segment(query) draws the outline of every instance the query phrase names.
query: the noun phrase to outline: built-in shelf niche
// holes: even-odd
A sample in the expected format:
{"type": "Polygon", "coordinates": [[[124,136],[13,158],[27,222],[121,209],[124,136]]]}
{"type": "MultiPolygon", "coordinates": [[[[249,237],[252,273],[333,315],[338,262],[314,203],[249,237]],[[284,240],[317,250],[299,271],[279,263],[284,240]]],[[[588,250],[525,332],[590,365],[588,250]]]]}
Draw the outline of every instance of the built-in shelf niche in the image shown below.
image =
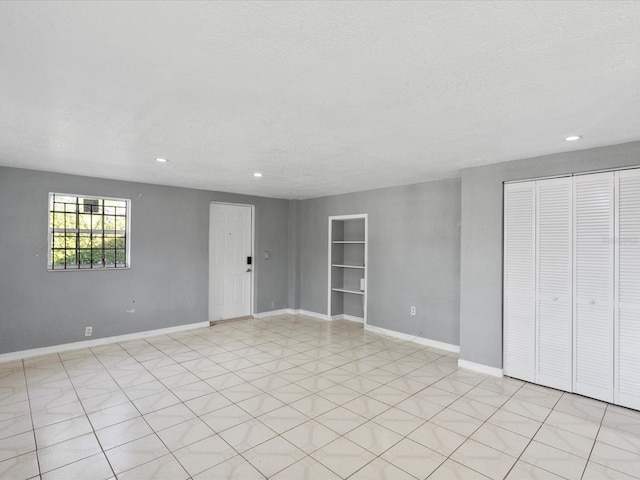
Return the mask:
{"type": "Polygon", "coordinates": [[[330,316],[336,318],[344,318],[366,322],[367,250],[367,214],[361,214],[353,215],[333,216],[329,217],[329,260],[328,311],[330,316]]]}

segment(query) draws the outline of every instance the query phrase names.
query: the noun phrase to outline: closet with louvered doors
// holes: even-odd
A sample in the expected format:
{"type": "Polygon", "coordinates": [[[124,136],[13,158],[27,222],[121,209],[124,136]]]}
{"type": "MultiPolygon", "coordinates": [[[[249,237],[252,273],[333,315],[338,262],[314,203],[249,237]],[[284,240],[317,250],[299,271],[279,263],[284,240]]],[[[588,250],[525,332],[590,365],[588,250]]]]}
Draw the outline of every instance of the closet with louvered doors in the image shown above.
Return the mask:
{"type": "Polygon", "coordinates": [[[504,374],[520,379],[630,407],[640,409],[640,169],[579,175],[504,184],[504,374]]]}

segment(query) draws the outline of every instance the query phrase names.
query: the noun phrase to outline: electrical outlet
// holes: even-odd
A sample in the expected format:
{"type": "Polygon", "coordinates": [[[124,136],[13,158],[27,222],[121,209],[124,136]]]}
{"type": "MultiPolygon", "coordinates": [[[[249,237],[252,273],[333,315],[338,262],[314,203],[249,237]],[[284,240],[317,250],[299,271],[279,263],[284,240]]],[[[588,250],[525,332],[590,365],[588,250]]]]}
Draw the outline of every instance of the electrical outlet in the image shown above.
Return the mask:
{"type": "Polygon", "coordinates": [[[89,326],[85,328],[85,336],[92,336],[92,326],[89,326]]]}
{"type": "Polygon", "coordinates": [[[415,306],[411,306],[410,310],[410,314],[413,316],[417,315],[416,314],[416,308],[415,306]]]}

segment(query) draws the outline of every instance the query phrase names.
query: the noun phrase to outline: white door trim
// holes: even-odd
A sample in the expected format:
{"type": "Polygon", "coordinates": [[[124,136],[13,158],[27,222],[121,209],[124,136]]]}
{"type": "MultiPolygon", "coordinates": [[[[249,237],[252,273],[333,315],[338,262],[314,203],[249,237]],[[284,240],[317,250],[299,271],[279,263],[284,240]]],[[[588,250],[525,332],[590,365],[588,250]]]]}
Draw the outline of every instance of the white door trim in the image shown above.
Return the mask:
{"type": "MultiPolygon", "coordinates": [[[[251,246],[252,268],[250,286],[250,316],[253,316],[255,311],[254,304],[256,285],[256,275],[258,268],[255,253],[255,205],[251,204],[247,204],[227,202],[210,201],[209,216],[208,218],[210,218],[211,205],[215,204],[218,205],[224,205],[235,206],[250,207],[251,211],[251,246]]],[[[210,258],[208,258],[207,267],[207,272],[210,267],[210,258]]],[[[208,232],[212,226],[208,225],[208,232]]],[[[207,241],[211,241],[209,237],[207,241]]]]}

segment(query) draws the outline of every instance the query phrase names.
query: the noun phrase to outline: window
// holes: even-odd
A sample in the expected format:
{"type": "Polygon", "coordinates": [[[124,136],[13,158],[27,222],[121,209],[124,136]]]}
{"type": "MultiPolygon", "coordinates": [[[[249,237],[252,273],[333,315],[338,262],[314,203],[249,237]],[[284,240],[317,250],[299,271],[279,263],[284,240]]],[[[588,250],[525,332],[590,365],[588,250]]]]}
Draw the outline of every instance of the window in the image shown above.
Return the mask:
{"type": "Polygon", "coordinates": [[[101,198],[55,193],[49,193],[49,261],[48,266],[50,270],[71,270],[128,268],[130,264],[129,231],[130,199],[101,198]]]}

